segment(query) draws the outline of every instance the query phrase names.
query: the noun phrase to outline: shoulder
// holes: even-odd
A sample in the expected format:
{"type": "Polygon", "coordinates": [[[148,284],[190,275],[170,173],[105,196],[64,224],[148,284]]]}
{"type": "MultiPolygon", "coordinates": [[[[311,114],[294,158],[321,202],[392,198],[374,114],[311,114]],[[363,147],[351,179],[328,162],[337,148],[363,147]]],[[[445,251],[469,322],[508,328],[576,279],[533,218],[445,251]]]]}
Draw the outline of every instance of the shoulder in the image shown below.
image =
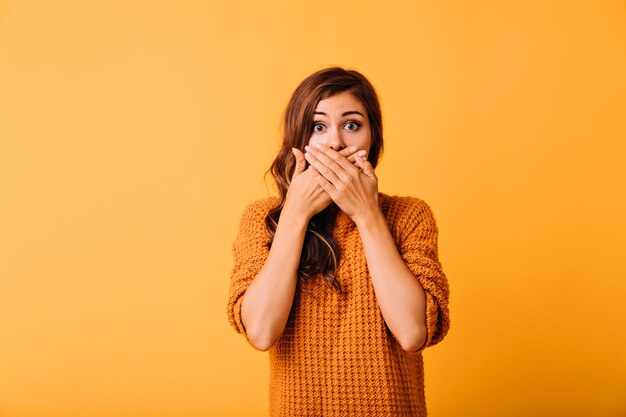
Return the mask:
{"type": "Polygon", "coordinates": [[[237,237],[235,241],[235,248],[239,245],[246,245],[250,242],[256,242],[262,244],[266,244],[268,239],[268,234],[265,221],[266,217],[270,210],[278,204],[278,197],[267,197],[269,198],[260,199],[250,202],[243,208],[240,219],[239,224],[237,237]]]}
{"type": "Polygon", "coordinates": [[[428,203],[424,200],[420,198],[412,196],[404,196],[390,195],[379,192],[379,204],[383,213],[388,221],[395,223],[400,222],[404,224],[414,222],[418,222],[426,218],[432,217],[432,211],[428,203]]]}
{"type": "Polygon", "coordinates": [[[250,218],[251,217],[265,217],[269,211],[277,206],[279,201],[278,197],[272,196],[261,199],[258,199],[248,203],[243,210],[242,217],[250,218]]]}
{"type": "Polygon", "coordinates": [[[241,213],[240,222],[239,226],[241,231],[244,232],[258,229],[265,224],[265,219],[270,210],[277,206],[279,201],[278,197],[266,197],[268,198],[258,199],[246,204],[241,213]]]}
{"type": "Polygon", "coordinates": [[[383,213],[389,226],[391,232],[397,242],[403,245],[407,242],[417,239],[422,240],[436,241],[438,233],[438,228],[432,211],[428,203],[421,198],[410,196],[393,196],[379,193],[379,202],[383,213]]]}

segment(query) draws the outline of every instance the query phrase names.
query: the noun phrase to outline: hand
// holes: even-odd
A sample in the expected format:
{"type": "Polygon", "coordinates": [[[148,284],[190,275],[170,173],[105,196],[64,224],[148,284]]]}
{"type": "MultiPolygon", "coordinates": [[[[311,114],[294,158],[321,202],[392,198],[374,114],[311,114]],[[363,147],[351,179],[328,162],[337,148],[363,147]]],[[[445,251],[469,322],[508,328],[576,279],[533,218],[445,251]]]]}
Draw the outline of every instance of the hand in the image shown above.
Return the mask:
{"type": "Polygon", "coordinates": [[[378,209],[378,180],[370,163],[363,157],[357,157],[354,164],[350,162],[340,153],[325,145],[316,145],[317,149],[307,146],[305,157],[314,169],[313,177],[316,182],[344,212],[356,222],[357,218],[364,217],[378,209]]]}
{"type": "MultiPolygon", "coordinates": [[[[292,151],[296,160],[296,165],[286,196],[286,200],[283,210],[292,210],[296,213],[303,213],[306,217],[307,221],[331,204],[333,200],[316,181],[314,175],[314,170],[310,166],[306,169],[306,160],[303,153],[298,149],[292,147],[292,151]]],[[[358,154],[364,155],[365,151],[360,151],[355,147],[350,147],[336,153],[351,164],[358,163],[359,158],[358,154]]]]}

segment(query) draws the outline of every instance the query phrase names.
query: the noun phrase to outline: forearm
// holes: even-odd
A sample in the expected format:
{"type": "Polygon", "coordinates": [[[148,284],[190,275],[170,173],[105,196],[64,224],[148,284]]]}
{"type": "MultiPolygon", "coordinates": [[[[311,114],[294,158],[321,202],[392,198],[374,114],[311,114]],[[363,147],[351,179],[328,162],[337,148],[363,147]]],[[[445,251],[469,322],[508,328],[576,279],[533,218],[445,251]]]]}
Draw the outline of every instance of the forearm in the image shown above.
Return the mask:
{"type": "Polygon", "coordinates": [[[281,214],[267,259],[263,267],[251,283],[243,296],[241,311],[241,317],[250,341],[258,350],[267,350],[283,331],[291,309],[297,281],[297,273],[307,226],[309,219],[285,207],[281,214]]]}
{"type": "Polygon", "coordinates": [[[356,221],[362,241],[367,262],[378,304],[384,319],[387,325],[404,350],[414,351],[422,346],[426,337],[426,299],[424,290],[404,261],[399,253],[384,217],[381,211],[377,209],[372,211],[364,218],[356,221]]]}

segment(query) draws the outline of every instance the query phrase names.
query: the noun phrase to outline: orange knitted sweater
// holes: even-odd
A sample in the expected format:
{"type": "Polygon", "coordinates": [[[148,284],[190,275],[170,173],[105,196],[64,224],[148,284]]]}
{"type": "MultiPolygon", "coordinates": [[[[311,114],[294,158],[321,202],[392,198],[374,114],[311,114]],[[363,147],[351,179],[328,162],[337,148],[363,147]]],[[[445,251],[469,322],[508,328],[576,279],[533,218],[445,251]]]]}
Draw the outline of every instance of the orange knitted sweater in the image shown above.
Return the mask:
{"type": "MultiPolygon", "coordinates": [[[[426,292],[426,343],[416,352],[404,351],[386,325],[377,303],[358,229],[349,216],[339,210],[332,231],[341,252],[340,264],[336,275],[343,292],[339,294],[332,290],[321,276],[306,284],[298,282],[289,318],[283,332],[269,350],[270,372],[270,416],[394,416],[426,417],[422,350],[440,342],[448,332],[450,322],[448,306],[449,290],[447,279],[438,260],[437,236],[438,231],[432,211],[423,200],[413,197],[390,196],[379,192],[379,203],[400,254],[426,292]],[[304,285],[309,291],[301,291],[304,285]]],[[[227,306],[227,313],[230,324],[249,341],[241,319],[242,296],[267,259],[269,251],[269,238],[264,222],[265,214],[279,202],[275,196],[250,203],[243,212],[238,234],[232,246],[234,260],[227,306]]]]}

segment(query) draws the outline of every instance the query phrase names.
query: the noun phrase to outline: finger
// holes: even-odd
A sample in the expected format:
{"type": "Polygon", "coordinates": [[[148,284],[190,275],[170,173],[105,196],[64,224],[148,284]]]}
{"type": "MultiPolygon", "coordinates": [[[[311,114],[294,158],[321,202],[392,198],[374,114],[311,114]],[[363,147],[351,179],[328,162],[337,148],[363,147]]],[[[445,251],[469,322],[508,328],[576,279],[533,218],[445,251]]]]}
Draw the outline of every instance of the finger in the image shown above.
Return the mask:
{"type": "Polygon", "coordinates": [[[358,173],[358,169],[343,156],[326,145],[316,144],[315,147],[305,146],[306,153],[305,156],[310,163],[313,158],[318,161],[331,171],[326,174],[321,166],[317,166],[318,170],[328,179],[336,185],[338,184],[336,180],[339,180],[345,182],[349,182],[351,177],[358,173]],[[329,156],[331,151],[333,157],[329,156]],[[333,173],[336,178],[332,178],[333,173]]]}
{"type": "MultiPolygon", "coordinates": [[[[312,154],[312,149],[307,146],[304,148],[308,150],[305,154],[305,157],[309,164],[314,167],[316,171],[320,173],[323,177],[332,183],[332,184],[337,185],[341,182],[341,178],[337,174],[335,171],[325,164],[320,161],[317,157],[312,154]]],[[[337,167],[334,169],[340,168],[336,163],[337,167]]],[[[319,151],[316,155],[320,155],[319,151]]]]}
{"type": "Polygon", "coordinates": [[[330,147],[325,145],[320,144],[316,144],[313,148],[314,152],[312,152],[315,157],[334,171],[337,175],[341,175],[341,167],[348,172],[356,173],[353,164],[346,160],[341,154],[330,147]],[[316,146],[317,150],[314,150],[316,146]]]}
{"type": "Polygon", "coordinates": [[[368,155],[366,150],[358,150],[358,146],[352,146],[343,149],[337,152],[344,156],[351,162],[354,163],[356,158],[359,155],[364,156],[368,155]]]}
{"type": "Polygon", "coordinates": [[[292,148],[292,152],[294,155],[296,161],[296,165],[292,176],[292,180],[296,175],[298,175],[304,171],[306,167],[306,161],[303,154],[300,150],[296,148],[292,148]]]}
{"type": "Polygon", "coordinates": [[[312,166],[311,167],[314,179],[321,188],[328,193],[330,197],[334,200],[334,196],[336,189],[334,185],[330,182],[312,166]]]}
{"type": "Polygon", "coordinates": [[[350,146],[352,147],[345,148],[339,151],[339,153],[346,157],[348,157],[354,154],[358,149],[358,147],[354,146],[350,146]]]}
{"type": "Polygon", "coordinates": [[[361,157],[366,157],[367,153],[367,151],[365,150],[361,150],[357,152],[356,152],[351,155],[347,157],[348,161],[355,163],[357,158],[361,157]]]}
{"type": "Polygon", "coordinates": [[[359,158],[356,158],[356,166],[360,168],[364,174],[376,181],[377,181],[377,178],[374,172],[374,170],[371,164],[367,159],[361,157],[357,157],[359,158]]]}

